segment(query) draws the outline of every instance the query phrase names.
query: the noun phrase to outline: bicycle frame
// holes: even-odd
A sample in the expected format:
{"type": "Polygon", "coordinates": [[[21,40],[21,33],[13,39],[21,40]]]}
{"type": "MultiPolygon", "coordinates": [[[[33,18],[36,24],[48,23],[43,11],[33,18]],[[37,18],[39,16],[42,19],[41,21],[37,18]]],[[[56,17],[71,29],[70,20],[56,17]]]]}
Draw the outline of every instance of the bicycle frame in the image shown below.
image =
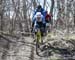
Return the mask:
{"type": "Polygon", "coordinates": [[[38,50],[40,49],[40,45],[42,42],[42,38],[41,33],[42,33],[40,29],[41,28],[37,29],[37,31],[35,35],[36,37],[36,53],[39,57],[39,53],[38,50]]]}
{"type": "Polygon", "coordinates": [[[39,42],[37,43],[41,43],[42,38],[40,29],[39,28],[36,34],[36,38],[38,39],[35,39],[39,42]]]}

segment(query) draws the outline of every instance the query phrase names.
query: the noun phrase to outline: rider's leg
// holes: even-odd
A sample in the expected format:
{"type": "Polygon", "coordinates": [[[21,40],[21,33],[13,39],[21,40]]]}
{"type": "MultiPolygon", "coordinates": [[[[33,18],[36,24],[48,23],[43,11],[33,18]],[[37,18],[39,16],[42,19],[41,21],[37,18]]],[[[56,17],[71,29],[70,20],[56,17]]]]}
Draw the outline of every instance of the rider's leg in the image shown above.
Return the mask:
{"type": "Polygon", "coordinates": [[[42,33],[42,36],[45,36],[46,30],[46,24],[43,24],[43,22],[41,27],[42,29],[41,28],[42,33]]]}
{"type": "Polygon", "coordinates": [[[44,37],[46,34],[46,22],[44,25],[44,37]]]}

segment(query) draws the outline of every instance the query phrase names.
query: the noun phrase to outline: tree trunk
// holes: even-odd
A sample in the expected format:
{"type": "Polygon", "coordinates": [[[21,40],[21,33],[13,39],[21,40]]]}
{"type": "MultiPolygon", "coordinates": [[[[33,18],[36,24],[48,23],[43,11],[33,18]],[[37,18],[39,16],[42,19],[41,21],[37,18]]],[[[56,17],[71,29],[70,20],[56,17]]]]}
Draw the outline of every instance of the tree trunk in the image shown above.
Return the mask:
{"type": "MultiPolygon", "coordinates": [[[[4,10],[3,5],[3,0],[0,0],[0,31],[3,31],[3,23],[4,25],[3,19],[3,15],[4,11],[2,10],[4,10]]],[[[1,34],[2,34],[2,33],[1,32],[1,34]]]]}

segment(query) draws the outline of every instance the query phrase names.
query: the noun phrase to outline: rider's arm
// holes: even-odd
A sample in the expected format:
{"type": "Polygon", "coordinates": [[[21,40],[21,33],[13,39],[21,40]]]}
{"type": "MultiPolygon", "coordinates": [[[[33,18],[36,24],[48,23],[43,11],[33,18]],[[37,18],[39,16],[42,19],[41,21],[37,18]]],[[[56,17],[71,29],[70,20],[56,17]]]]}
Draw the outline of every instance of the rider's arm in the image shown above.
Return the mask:
{"type": "Polygon", "coordinates": [[[46,22],[44,16],[42,16],[42,19],[43,23],[45,29],[46,26],[46,22]]]}
{"type": "Polygon", "coordinates": [[[42,9],[42,13],[45,18],[46,15],[46,11],[43,7],[42,9]]]}
{"type": "Polygon", "coordinates": [[[43,16],[42,15],[42,20],[45,25],[46,21],[45,23],[45,17],[43,16]]]}
{"type": "Polygon", "coordinates": [[[34,26],[35,22],[35,18],[32,19],[32,24],[31,31],[32,33],[34,26]]]}
{"type": "Polygon", "coordinates": [[[32,29],[34,26],[34,24],[36,20],[36,16],[34,16],[32,20],[32,29]]]}

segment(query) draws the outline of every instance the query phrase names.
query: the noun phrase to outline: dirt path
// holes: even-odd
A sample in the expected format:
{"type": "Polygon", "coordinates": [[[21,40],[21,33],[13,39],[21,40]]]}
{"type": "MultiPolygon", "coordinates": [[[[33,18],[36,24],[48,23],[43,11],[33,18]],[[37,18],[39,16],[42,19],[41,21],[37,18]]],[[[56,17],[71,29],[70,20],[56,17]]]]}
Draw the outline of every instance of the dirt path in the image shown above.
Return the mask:
{"type": "MultiPolygon", "coordinates": [[[[34,39],[30,37],[26,37],[24,36],[17,40],[17,42],[14,43],[9,43],[9,49],[8,50],[2,48],[2,46],[5,46],[8,42],[6,42],[4,41],[4,45],[3,45],[0,43],[1,45],[0,45],[0,60],[50,60],[50,59],[57,59],[58,57],[59,59],[63,59],[63,58],[72,59],[73,58],[74,60],[75,56],[70,57],[68,54],[68,57],[66,57],[64,55],[62,55],[62,53],[61,53],[63,50],[59,49],[56,50],[54,49],[52,50],[52,55],[50,57],[40,57],[38,55],[36,55],[35,44],[33,43],[34,39]],[[3,50],[6,50],[3,52],[3,50]],[[5,54],[4,56],[3,54],[5,54]],[[2,57],[3,56],[3,58],[2,57]],[[1,46],[2,45],[2,46],[1,46]]],[[[62,47],[62,48],[65,48],[65,47],[67,48],[66,46],[68,46],[68,45],[72,47],[71,44],[67,43],[64,40],[51,40],[51,41],[48,41],[49,43],[52,44],[53,47],[59,47],[59,48],[62,47]]],[[[2,42],[3,43],[3,41],[2,42]]],[[[14,40],[15,41],[15,40],[14,40]]],[[[65,54],[65,53],[64,53],[65,54]]]]}

